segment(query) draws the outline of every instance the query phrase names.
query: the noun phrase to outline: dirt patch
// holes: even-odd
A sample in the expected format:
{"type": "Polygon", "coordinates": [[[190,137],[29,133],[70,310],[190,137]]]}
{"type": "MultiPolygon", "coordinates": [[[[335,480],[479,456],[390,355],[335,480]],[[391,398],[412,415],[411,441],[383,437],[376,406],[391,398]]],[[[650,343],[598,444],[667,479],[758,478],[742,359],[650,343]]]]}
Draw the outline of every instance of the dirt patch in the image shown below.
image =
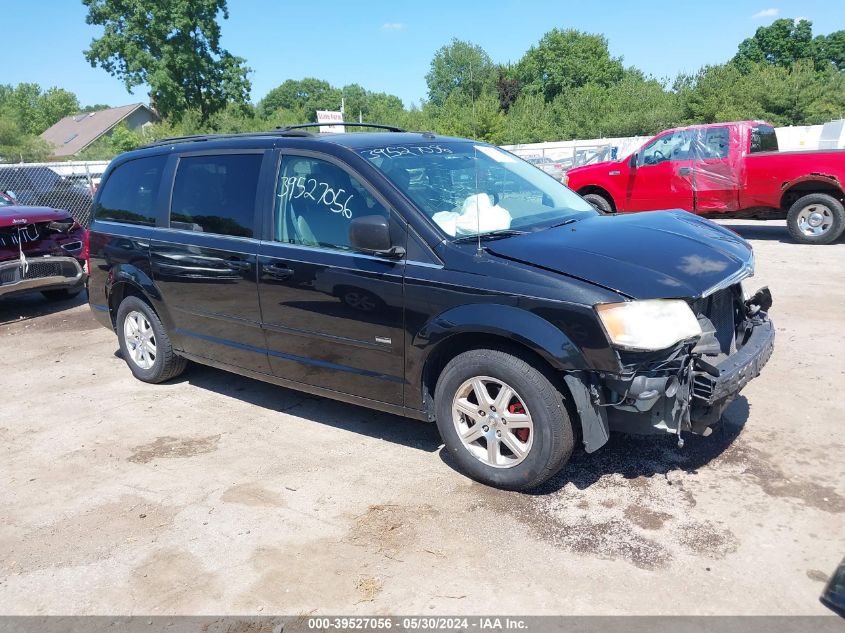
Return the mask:
{"type": "Polygon", "coordinates": [[[383,588],[383,583],[378,577],[370,576],[361,576],[356,580],[355,587],[360,596],[359,602],[372,602],[381,592],[383,588]]]}
{"type": "Polygon", "coordinates": [[[177,508],[154,504],[141,497],[123,496],[117,500],[93,507],[79,514],[66,517],[54,523],[38,528],[15,539],[0,543],[4,566],[8,569],[21,573],[55,567],[65,567],[84,564],[111,557],[114,551],[124,546],[153,541],[161,534],[172,527],[177,508]]]}
{"type": "Polygon", "coordinates": [[[142,564],[133,571],[129,582],[130,590],[137,598],[143,599],[146,604],[155,605],[152,611],[169,613],[179,610],[191,611],[211,607],[222,597],[224,585],[220,578],[204,566],[201,560],[189,552],[173,548],[164,548],[156,551],[146,558],[142,564]]]}
{"type": "Polygon", "coordinates": [[[374,548],[379,551],[394,555],[404,548],[415,543],[417,539],[416,526],[421,518],[433,516],[437,512],[429,505],[415,506],[407,506],[388,504],[370,505],[365,513],[354,518],[353,524],[346,537],[346,541],[354,545],[374,548]]]}
{"type": "Polygon", "coordinates": [[[311,604],[318,600],[321,608],[327,612],[338,611],[345,605],[355,604],[361,600],[361,592],[350,579],[376,575],[369,573],[366,550],[333,539],[320,538],[290,547],[262,547],[257,549],[250,558],[251,567],[260,575],[246,593],[237,596],[236,605],[237,610],[253,610],[260,606],[267,612],[283,612],[298,604],[311,604]],[[331,561],[330,569],[323,561],[331,561]]]}
{"type": "Polygon", "coordinates": [[[148,463],[157,458],[180,458],[189,457],[214,451],[220,438],[219,433],[218,435],[196,438],[178,438],[167,436],[157,438],[154,442],[138,446],[133,449],[133,453],[127,460],[136,463],[148,463]]]}
{"type": "Polygon", "coordinates": [[[287,502],[273,491],[264,488],[254,483],[247,483],[233,486],[226,490],[221,496],[222,502],[240,504],[250,506],[285,507],[287,502]]]}
{"type": "Polygon", "coordinates": [[[735,536],[729,529],[723,528],[709,521],[702,521],[698,522],[690,522],[682,524],[677,528],[678,542],[692,552],[713,558],[720,559],[737,550],[738,542],[735,536]]]}
{"type": "Polygon", "coordinates": [[[811,569],[806,572],[807,577],[812,580],[823,583],[828,583],[828,575],[821,571],[816,569],[811,569]]]}
{"type": "Polygon", "coordinates": [[[719,464],[738,467],[742,475],[750,476],[754,483],[760,487],[766,495],[773,497],[795,499],[803,504],[826,512],[838,514],[845,513],[845,497],[837,493],[833,487],[821,484],[814,481],[797,477],[788,477],[777,465],[777,459],[765,452],[752,447],[739,444],[731,447],[718,460],[719,464]]]}
{"type": "Polygon", "coordinates": [[[624,517],[639,527],[649,530],[658,530],[662,528],[667,520],[673,519],[673,515],[665,512],[658,511],[645,507],[637,505],[630,505],[624,510],[624,517]]]}

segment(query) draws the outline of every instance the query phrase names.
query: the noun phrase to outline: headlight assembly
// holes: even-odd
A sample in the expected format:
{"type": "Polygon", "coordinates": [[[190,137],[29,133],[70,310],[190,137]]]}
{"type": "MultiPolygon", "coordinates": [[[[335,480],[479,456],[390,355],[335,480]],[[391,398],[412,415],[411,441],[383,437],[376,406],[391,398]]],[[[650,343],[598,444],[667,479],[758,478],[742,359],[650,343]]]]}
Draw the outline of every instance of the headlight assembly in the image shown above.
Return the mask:
{"type": "Polygon", "coordinates": [[[702,331],[696,317],[686,302],[682,300],[659,299],[595,305],[595,309],[613,345],[627,350],[644,351],[653,351],[667,348],[681,341],[701,335],[702,331]]]}

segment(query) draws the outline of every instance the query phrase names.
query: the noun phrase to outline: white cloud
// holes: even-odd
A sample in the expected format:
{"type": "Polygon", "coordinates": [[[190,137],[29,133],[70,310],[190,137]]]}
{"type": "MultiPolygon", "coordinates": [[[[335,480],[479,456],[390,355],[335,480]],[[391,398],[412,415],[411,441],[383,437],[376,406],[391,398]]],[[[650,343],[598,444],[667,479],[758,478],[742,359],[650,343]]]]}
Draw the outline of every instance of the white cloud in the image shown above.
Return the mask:
{"type": "Polygon", "coordinates": [[[387,22],[382,25],[382,30],[393,31],[401,30],[405,27],[404,23],[394,22],[387,22]]]}
{"type": "Polygon", "coordinates": [[[764,9],[759,11],[751,17],[757,19],[759,18],[774,17],[778,15],[780,11],[778,8],[770,8],[764,9]]]}

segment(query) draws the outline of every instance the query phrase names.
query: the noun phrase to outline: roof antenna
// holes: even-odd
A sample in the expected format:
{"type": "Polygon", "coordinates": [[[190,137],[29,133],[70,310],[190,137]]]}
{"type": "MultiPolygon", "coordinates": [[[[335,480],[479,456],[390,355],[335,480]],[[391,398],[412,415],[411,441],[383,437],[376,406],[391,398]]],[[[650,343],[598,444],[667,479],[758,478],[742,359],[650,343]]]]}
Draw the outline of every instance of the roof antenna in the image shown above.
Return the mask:
{"type": "Polygon", "coordinates": [[[474,146],[474,159],[475,187],[475,199],[477,228],[477,250],[476,255],[481,257],[482,251],[482,247],[480,225],[480,207],[479,202],[480,198],[479,185],[478,162],[478,150],[476,146],[474,146]]]}

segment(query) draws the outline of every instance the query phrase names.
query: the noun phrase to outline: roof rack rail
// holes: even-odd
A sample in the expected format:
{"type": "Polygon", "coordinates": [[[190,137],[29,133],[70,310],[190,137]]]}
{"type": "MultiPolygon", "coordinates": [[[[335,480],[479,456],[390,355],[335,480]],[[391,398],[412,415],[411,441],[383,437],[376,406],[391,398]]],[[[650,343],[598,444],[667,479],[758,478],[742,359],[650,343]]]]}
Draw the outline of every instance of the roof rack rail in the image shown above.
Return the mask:
{"type": "Polygon", "coordinates": [[[144,148],[148,148],[187,142],[200,141],[209,141],[236,138],[250,138],[266,136],[285,136],[306,137],[313,136],[313,134],[302,130],[278,128],[271,131],[235,133],[207,134],[189,135],[159,139],[143,146],[144,148]]]}
{"type": "Polygon", "coordinates": [[[340,125],[348,127],[363,127],[381,129],[399,133],[408,131],[396,126],[382,124],[357,122],[329,122],[325,123],[311,123],[282,126],[275,128],[280,131],[291,131],[304,128],[340,125]]]}

